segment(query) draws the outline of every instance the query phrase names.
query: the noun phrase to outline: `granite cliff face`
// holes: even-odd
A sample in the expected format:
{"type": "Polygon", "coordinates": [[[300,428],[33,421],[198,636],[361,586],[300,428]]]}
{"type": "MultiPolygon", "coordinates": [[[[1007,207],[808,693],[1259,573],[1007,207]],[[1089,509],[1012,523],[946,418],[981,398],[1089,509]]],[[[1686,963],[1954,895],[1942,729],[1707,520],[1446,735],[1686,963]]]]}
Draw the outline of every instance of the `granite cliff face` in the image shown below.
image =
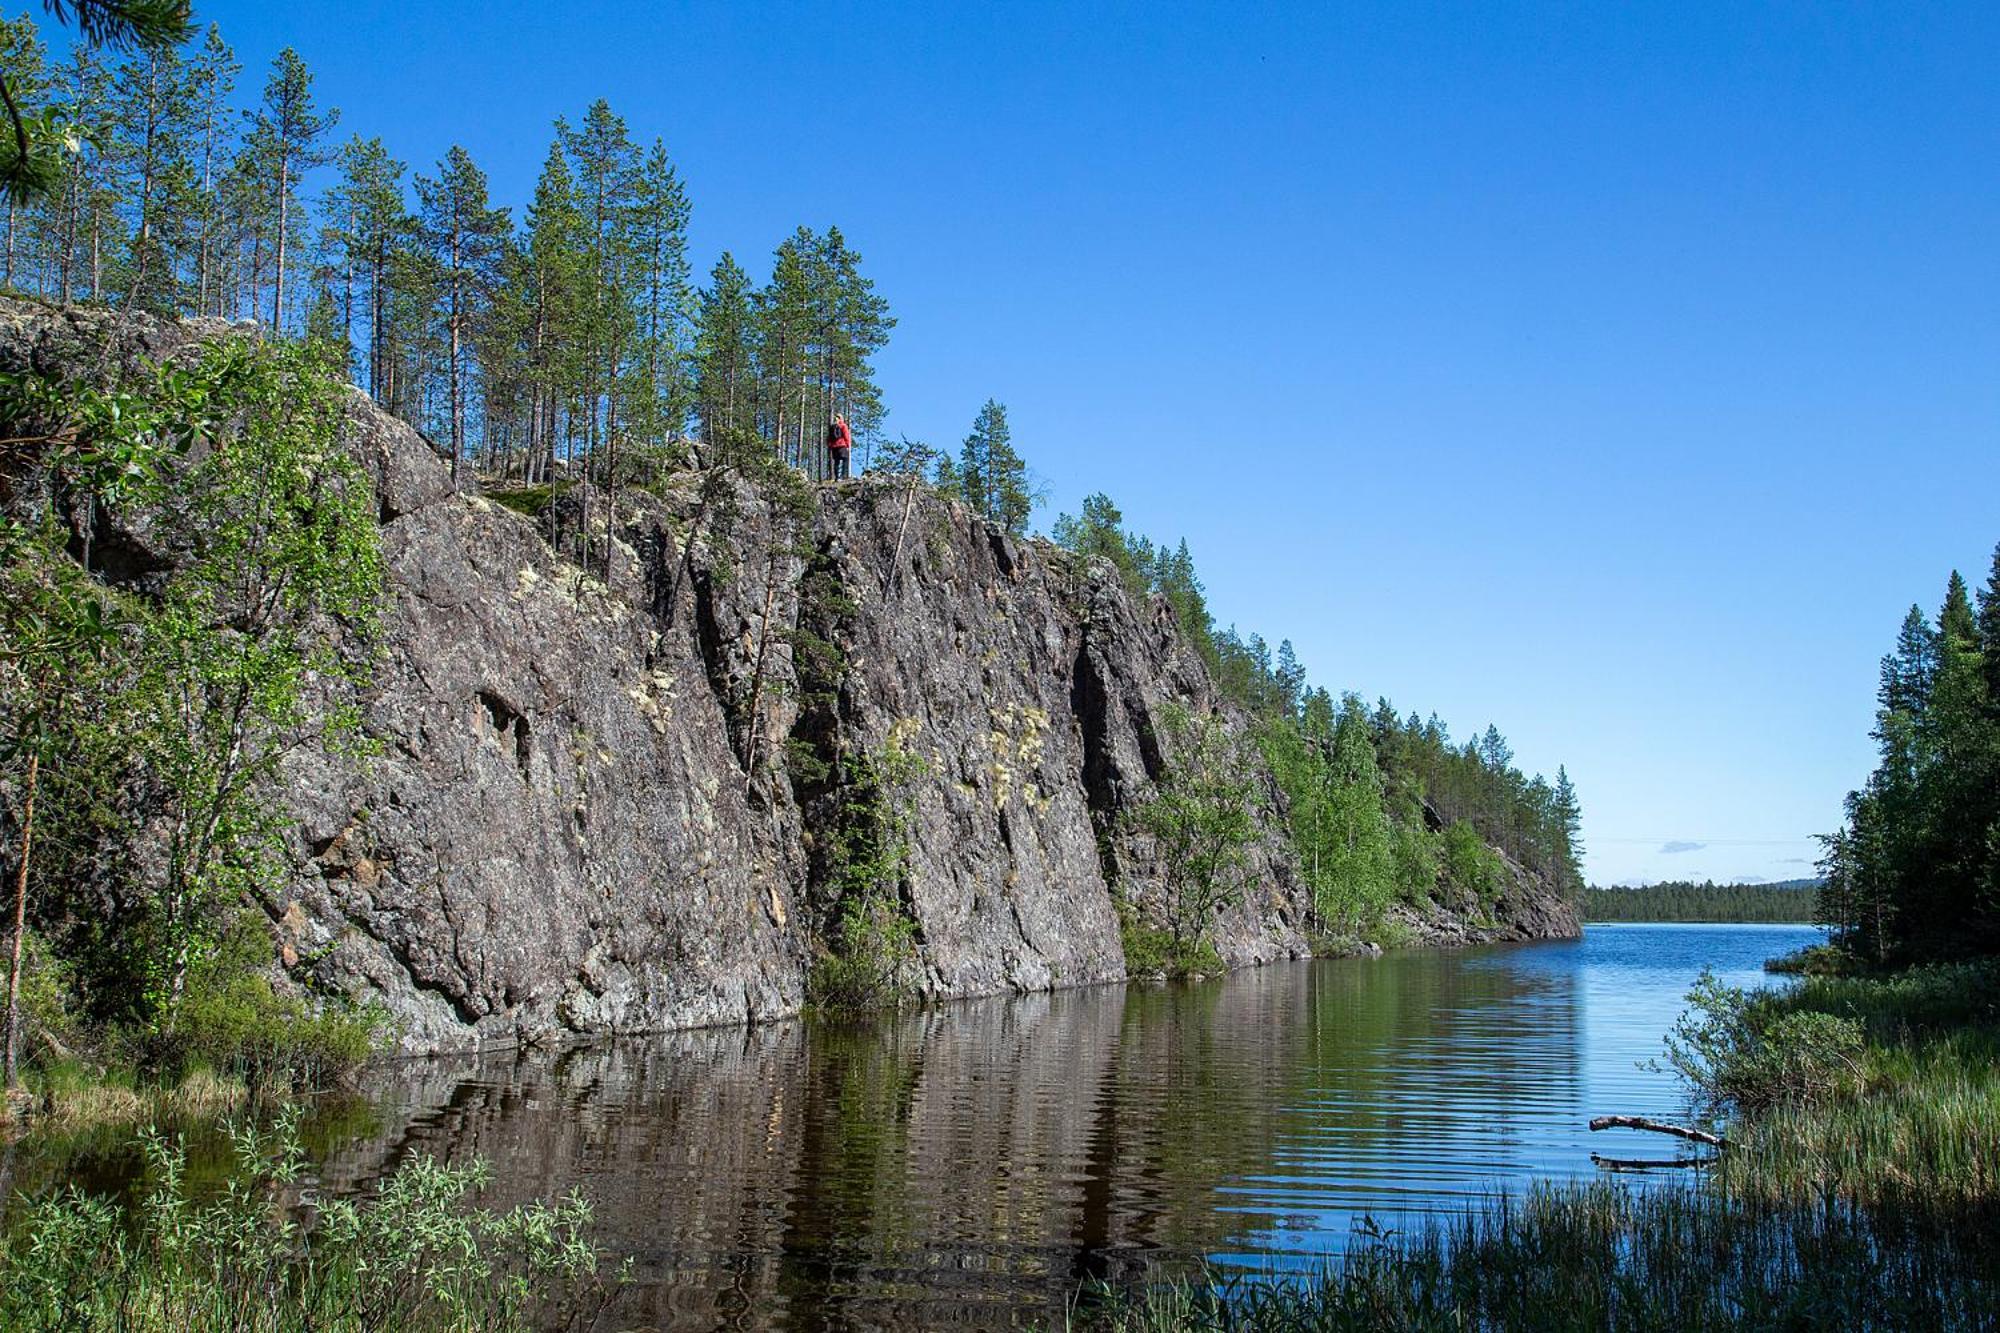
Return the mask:
{"type": "MultiPolygon", "coordinates": [[[[1155,856],[1122,819],[1162,770],[1157,712],[1169,699],[1216,705],[1212,685],[1164,606],[1134,599],[1111,569],[999,531],[924,487],[878,477],[819,487],[801,507],[740,483],[703,492],[693,476],[621,498],[608,578],[558,557],[536,522],[484,497],[453,492],[447,467],[422,438],[355,392],[346,403],[345,438],[375,482],[390,595],[365,723],[380,753],[364,763],[303,752],[287,764],[283,799],[298,820],[290,895],[269,907],[287,964],[313,985],[386,1005],[411,1051],[766,1019],[798,1010],[817,945],[812,929],[835,793],[821,773],[831,759],[895,743],[922,759],[927,774],[910,786],[912,850],[907,910],[915,922],[922,995],[946,997],[1084,984],[1125,976],[1114,889],[1141,903],[1158,890],[1155,856]]],[[[0,369],[97,376],[169,354],[226,326],[164,323],[0,301],[0,369]]],[[[1309,895],[1292,869],[1268,783],[1251,891],[1215,932],[1223,961],[1245,966],[1308,953],[1309,895]]],[[[1420,937],[1444,942],[1575,934],[1576,918],[1548,888],[1517,872],[1493,919],[1477,927],[1440,912],[1409,915],[1420,937]]],[[[112,514],[99,550],[144,546],[144,534],[112,514]]]]}

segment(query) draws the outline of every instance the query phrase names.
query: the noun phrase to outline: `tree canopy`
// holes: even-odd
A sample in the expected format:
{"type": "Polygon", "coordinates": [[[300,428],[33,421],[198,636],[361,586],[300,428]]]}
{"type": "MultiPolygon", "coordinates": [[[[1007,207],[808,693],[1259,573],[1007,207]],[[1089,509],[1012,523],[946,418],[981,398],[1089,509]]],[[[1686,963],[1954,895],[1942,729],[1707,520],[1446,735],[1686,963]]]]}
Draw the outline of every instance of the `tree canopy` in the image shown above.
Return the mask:
{"type": "Polygon", "coordinates": [[[1952,571],[1935,618],[1914,604],[1902,619],[1893,648],[1881,661],[1874,730],[1880,761],[1864,787],[1847,796],[1844,826],[1826,838],[1819,912],[1845,949],[1875,963],[1914,961],[2000,952],[2000,549],[1997,545],[1988,579],[1975,598],[1961,574],[1952,571]]]}

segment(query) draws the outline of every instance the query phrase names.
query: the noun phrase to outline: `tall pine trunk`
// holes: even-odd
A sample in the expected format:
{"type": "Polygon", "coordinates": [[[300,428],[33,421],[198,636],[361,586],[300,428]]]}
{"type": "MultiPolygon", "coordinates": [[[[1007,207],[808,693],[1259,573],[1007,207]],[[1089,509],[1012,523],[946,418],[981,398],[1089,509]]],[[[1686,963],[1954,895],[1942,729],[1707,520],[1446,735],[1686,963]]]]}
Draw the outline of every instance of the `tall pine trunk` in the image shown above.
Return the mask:
{"type": "Polygon", "coordinates": [[[289,149],[286,140],[281,136],[278,147],[278,225],[276,243],[276,264],[272,324],[274,330],[282,333],[286,260],[286,244],[288,228],[289,164],[289,149]]]}
{"type": "Polygon", "coordinates": [[[25,929],[25,910],[35,827],[34,821],[39,771],[39,752],[31,752],[25,777],[18,867],[16,877],[4,1045],[4,1086],[11,1090],[19,1085],[18,1056],[20,981],[25,929]]]}
{"type": "Polygon", "coordinates": [[[448,369],[452,445],[451,480],[454,491],[459,488],[461,459],[465,448],[465,428],[461,361],[461,335],[460,326],[461,296],[458,272],[462,239],[455,225],[450,240],[451,283],[449,296],[448,369]]]}

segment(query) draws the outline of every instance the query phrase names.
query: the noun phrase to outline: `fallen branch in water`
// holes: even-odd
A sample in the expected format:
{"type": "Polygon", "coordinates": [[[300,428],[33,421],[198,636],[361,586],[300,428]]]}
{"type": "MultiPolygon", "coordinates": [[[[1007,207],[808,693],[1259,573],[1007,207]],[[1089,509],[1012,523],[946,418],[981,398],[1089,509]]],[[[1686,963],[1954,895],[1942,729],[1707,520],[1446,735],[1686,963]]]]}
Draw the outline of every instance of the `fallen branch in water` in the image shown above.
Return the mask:
{"type": "Polygon", "coordinates": [[[1593,1132],[1614,1128],[1625,1128],[1667,1134],[1720,1149],[1728,1148],[1727,1142],[1723,1137],[1698,1129],[1661,1122],[1642,1117],[1612,1115],[1596,1117],[1589,1122],[1588,1128],[1593,1132]]]}
{"type": "Polygon", "coordinates": [[[1699,1168],[1709,1166],[1715,1159],[1711,1157],[1665,1159],[1626,1159],[1606,1157],[1594,1153],[1590,1155],[1593,1164],[1603,1169],[1616,1172],[1641,1171],[1672,1168],[1699,1168]]]}

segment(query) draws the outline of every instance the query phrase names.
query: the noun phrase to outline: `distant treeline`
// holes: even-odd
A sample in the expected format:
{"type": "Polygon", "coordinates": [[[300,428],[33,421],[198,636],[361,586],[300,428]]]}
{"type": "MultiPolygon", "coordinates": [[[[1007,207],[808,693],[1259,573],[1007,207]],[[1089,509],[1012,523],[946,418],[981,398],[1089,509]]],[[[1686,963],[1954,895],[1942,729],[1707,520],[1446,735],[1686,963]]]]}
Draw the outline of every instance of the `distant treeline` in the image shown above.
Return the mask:
{"type": "Polygon", "coordinates": [[[1670,881],[1637,887],[1587,888],[1584,900],[1585,920],[1593,922],[1640,921],[1681,922],[1812,922],[1815,917],[1820,880],[1801,879],[1774,883],[1748,884],[1717,884],[1713,882],[1670,881]]]}

